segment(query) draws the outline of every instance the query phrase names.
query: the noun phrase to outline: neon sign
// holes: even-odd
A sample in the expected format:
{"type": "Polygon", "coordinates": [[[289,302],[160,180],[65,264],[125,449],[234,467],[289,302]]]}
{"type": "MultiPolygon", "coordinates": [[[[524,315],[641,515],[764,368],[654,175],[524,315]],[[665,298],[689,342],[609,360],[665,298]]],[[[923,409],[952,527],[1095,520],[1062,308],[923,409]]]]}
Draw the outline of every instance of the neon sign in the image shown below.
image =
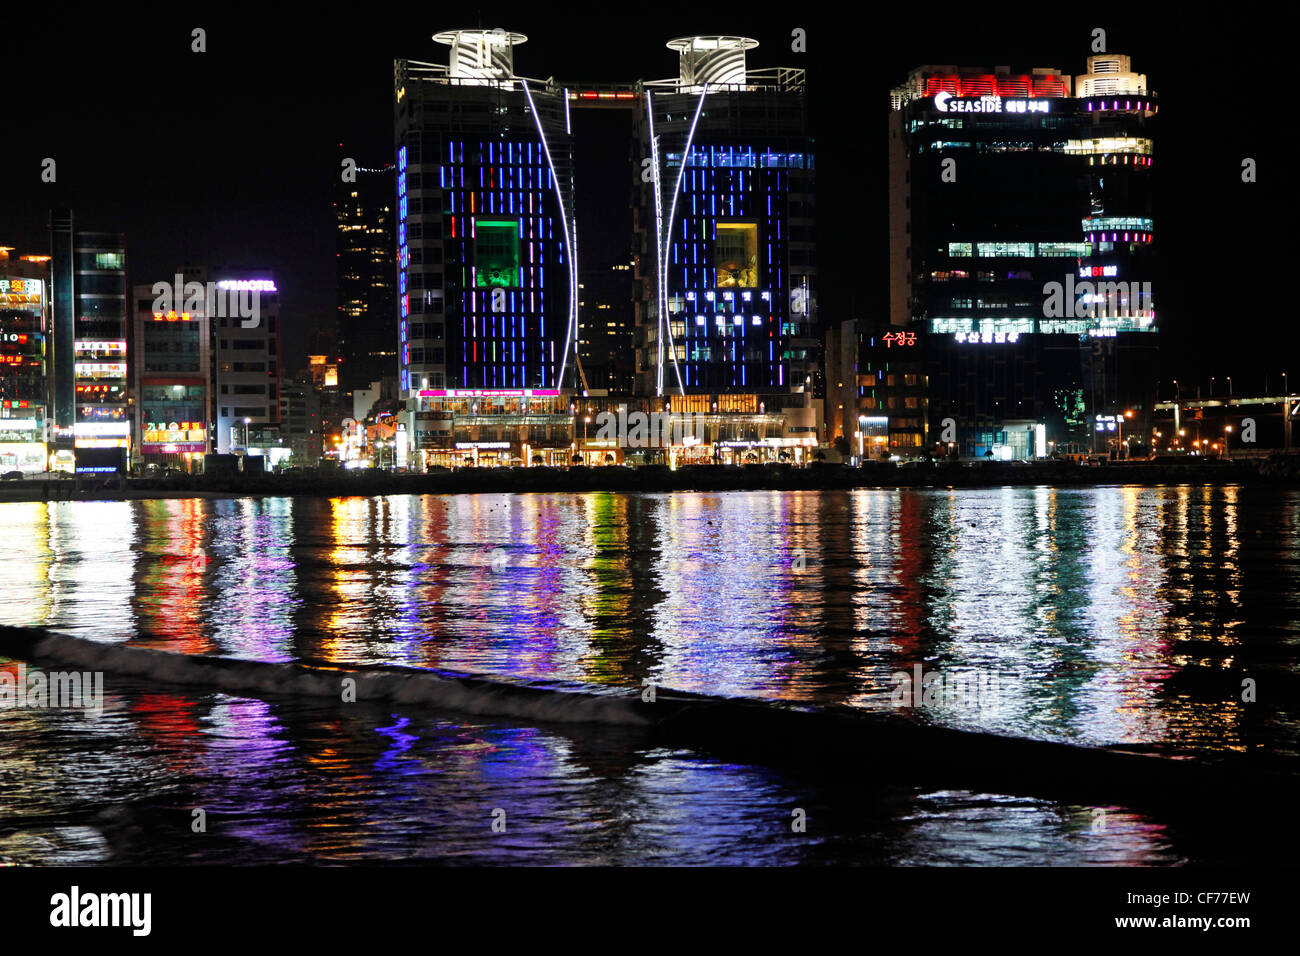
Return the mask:
{"type": "Polygon", "coordinates": [[[557,397],[562,393],[557,389],[458,389],[430,390],[426,389],[418,392],[419,397],[475,398],[482,397],[557,397]]]}
{"type": "Polygon", "coordinates": [[[1050,108],[1050,100],[1032,100],[1006,99],[997,95],[986,95],[968,98],[955,96],[948,91],[941,91],[934,96],[934,107],[938,112],[1003,113],[1048,113],[1050,108]]]}
{"type": "MultiPolygon", "coordinates": [[[[201,445],[206,439],[206,430],[201,422],[182,422],[158,423],[150,422],[145,424],[144,434],[142,440],[146,444],[197,444],[201,445]]],[[[197,449],[186,447],[185,451],[203,450],[201,446],[197,449]]]]}
{"type": "Polygon", "coordinates": [[[222,290],[253,291],[259,292],[278,293],[274,280],[264,279],[247,279],[245,280],[222,280],[217,283],[217,287],[222,290]]]}
{"type": "Polygon", "coordinates": [[[887,333],[881,337],[888,348],[895,345],[902,346],[911,346],[916,344],[916,332],[895,332],[887,333]]]}

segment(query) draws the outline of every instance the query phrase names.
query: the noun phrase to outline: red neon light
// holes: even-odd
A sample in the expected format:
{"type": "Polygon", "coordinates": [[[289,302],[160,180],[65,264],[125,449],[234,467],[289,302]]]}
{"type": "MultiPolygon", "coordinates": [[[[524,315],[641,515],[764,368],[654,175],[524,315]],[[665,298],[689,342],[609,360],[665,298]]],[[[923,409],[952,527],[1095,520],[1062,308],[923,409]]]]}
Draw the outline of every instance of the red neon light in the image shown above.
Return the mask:
{"type": "Polygon", "coordinates": [[[995,95],[1009,97],[1062,97],[1067,96],[1064,77],[1025,75],[983,74],[970,76],[945,74],[924,77],[924,95],[928,97],[944,91],[956,96],[976,96],[995,95]]]}

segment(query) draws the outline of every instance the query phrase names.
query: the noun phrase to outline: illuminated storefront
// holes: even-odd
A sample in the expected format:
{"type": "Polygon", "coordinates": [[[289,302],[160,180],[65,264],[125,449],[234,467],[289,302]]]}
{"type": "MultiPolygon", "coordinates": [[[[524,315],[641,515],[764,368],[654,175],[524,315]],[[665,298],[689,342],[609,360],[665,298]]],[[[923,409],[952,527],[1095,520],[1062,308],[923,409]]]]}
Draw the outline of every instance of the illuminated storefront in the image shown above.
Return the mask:
{"type": "Polygon", "coordinates": [[[817,428],[812,410],[800,407],[771,412],[757,394],[695,394],[667,396],[661,399],[574,398],[574,452],[588,465],[633,464],[666,464],[674,467],[687,464],[734,465],[780,462],[806,463],[817,445],[817,428]]]}
{"type": "Polygon", "coordinates": [[[420,437],[415,449],[416,466],[422,469],[429,467],[568,465],[574,452],[573,439],[574,414],[569,394],[557,389],[426,389],[417,391],[415,419],[420,437]]]}
{"type": "Polygon", "coordinates": [[[30,417],[33,412],[40,414],[43,409],[3,408],[0,412],[0,472],[20,471],[30,475],[47,471],[47,447],[43,439],[44,422],[36,417],[30,417]]]}
{"type": "Polygon", "coordinates": [[[200,470],[202,456],[208,452],[207,431],[202,421],[144,422],[140,448],[144,460],[149,463],[178,465],[188,472],[200,470]]]}

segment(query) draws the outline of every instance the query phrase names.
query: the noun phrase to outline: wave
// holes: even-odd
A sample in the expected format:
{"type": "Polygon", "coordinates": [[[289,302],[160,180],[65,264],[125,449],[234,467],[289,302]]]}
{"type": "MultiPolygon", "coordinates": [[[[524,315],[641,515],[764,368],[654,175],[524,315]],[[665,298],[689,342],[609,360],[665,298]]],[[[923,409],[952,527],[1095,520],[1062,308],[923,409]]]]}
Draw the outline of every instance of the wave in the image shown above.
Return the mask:
{"type": "Polygon", "coordinates": [[[41,629],[0,626],[0,653],[26,660],[55,662],[64,667],[239,694],[306,697],[430,706],[469,714],[551,722],[578,722],[647,727],[652,721],[635,709],[641,702],[612,690],[556,681],[506,680],[440,670],[384,665],[345,666],[321,661],[267,662],[173,652],[100,642],[41,629]]]}

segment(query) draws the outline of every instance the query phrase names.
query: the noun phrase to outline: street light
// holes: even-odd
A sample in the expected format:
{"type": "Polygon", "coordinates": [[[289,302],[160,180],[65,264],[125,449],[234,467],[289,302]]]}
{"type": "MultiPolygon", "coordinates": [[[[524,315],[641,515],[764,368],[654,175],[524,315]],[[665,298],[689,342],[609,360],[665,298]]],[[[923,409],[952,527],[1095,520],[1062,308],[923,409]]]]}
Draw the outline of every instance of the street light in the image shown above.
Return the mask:
{"type": "MultiPolygon", "coordinates": [[[[1117,455],[1123,454],[1125,444],[1123,434],[1123,427],[1125,419],[1132,419],[1134,414],[1132,410],[1125,410],[1122,416],[1116,416],[1117,427],[1116,451],[1117,455]]],[[[1127,459],[1127,454],[1123,456],[1127,459]]]]}

